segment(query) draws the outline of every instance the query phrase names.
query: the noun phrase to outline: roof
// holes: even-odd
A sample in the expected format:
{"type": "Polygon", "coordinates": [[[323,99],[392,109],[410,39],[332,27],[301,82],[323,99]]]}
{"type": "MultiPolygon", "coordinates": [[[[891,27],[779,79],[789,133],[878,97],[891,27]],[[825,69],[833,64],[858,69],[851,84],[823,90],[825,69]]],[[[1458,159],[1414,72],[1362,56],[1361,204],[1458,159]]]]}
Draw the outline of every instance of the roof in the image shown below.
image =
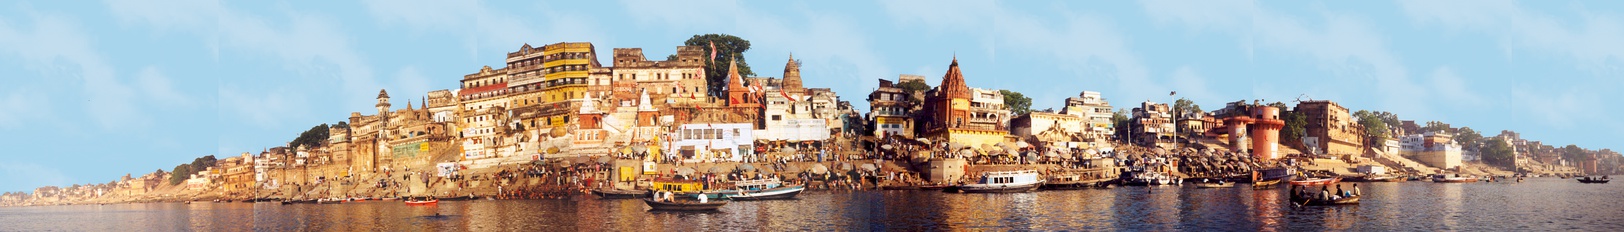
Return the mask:
{"type": "Polygon", "coordinates": [[[377,98],[381,98],[379,99],[385,98],[389,98],[388,94],[387,94],[386,90],[382,89],[380,89],[380,92],[377,98]]]}

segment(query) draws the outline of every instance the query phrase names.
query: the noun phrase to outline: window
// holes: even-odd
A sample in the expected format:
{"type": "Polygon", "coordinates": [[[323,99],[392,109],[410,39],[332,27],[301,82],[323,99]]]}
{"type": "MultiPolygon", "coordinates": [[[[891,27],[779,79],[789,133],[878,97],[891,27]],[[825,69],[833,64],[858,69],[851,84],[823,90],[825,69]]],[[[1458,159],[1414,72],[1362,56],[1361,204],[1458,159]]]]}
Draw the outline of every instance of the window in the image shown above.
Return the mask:
{"type": "Polygon", "coordinates": [[[781,120],[781,115],[773,115],[771,116],[772,120],[777,121],[781,120]]]}

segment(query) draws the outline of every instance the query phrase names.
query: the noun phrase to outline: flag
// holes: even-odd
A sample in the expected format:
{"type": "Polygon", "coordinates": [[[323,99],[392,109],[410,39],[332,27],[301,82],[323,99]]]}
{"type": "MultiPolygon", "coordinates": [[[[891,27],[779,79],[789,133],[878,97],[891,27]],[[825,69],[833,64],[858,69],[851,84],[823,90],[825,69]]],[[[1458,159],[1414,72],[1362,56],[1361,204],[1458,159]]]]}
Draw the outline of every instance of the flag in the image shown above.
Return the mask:
{"type": "Polygon", "coordinates": [[[1171,96],[1176,95],[1176,91],[1171,91],[1169,95],[1171,96]]]}
{"type": "Polygon", "coordinates": [[[712,40],[709,44],[711,52],[710,56],[710,60],[713,61],[714,61],[717,55],[717,51],[713,41],[712,40]]]}
{"type": "Polygon", "coordinates": [[[798,100],[794,98],[789,96],[786,92],[783,91],[783,89],[780,89],[780,94],[784,97],[788,99],[792,102],[794,102],[798,100]]]}

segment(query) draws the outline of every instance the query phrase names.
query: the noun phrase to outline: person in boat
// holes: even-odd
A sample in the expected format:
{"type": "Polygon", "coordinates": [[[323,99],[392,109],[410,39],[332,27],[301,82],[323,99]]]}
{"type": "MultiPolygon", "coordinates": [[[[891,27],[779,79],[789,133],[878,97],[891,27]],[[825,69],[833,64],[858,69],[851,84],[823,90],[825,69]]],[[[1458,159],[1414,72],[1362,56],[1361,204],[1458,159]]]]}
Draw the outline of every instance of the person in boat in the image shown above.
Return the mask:
{"type": "Polygon", "coordinates": [[[700,204],[701,203],[707,203],[708,201],[708,199],[707,194],[696,194],[698,195],[697,198],[700,204]]]}
{"type": "Polygon", "coordinates": [[[1362,194],[1362,193],[1357,185],[1357,183],[1354,183],[1352,187],[1353,191],[1352,192],[1352,196],[1361,196],[1362,194]]]}
{"type": "Polygon", "coordinates": [[[1323,200],[1327,201],[1331,200],[1331,195],[1327,186],[1322,186],[1322,190],[1320,193],[1319,198],[1323,200]]]}

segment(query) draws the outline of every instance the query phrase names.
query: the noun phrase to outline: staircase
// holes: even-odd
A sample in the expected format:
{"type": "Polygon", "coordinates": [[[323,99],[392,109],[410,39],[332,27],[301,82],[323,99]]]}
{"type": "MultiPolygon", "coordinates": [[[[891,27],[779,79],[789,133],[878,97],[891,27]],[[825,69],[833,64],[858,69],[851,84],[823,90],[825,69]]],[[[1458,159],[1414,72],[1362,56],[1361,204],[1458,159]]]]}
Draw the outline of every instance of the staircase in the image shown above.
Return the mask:
{"type": "Polygon", "coordinates": [[[1372,152],[1376,154],[1376,160],[1382,164],[1391,167],[1400,167],[1407,170],[1411,170],[1423,174],[1428,174],[1437,173],[1438,169],[1424,165],[1396,154],[1388,154],[1384,152],[1372,150],[1372,152]]]}

